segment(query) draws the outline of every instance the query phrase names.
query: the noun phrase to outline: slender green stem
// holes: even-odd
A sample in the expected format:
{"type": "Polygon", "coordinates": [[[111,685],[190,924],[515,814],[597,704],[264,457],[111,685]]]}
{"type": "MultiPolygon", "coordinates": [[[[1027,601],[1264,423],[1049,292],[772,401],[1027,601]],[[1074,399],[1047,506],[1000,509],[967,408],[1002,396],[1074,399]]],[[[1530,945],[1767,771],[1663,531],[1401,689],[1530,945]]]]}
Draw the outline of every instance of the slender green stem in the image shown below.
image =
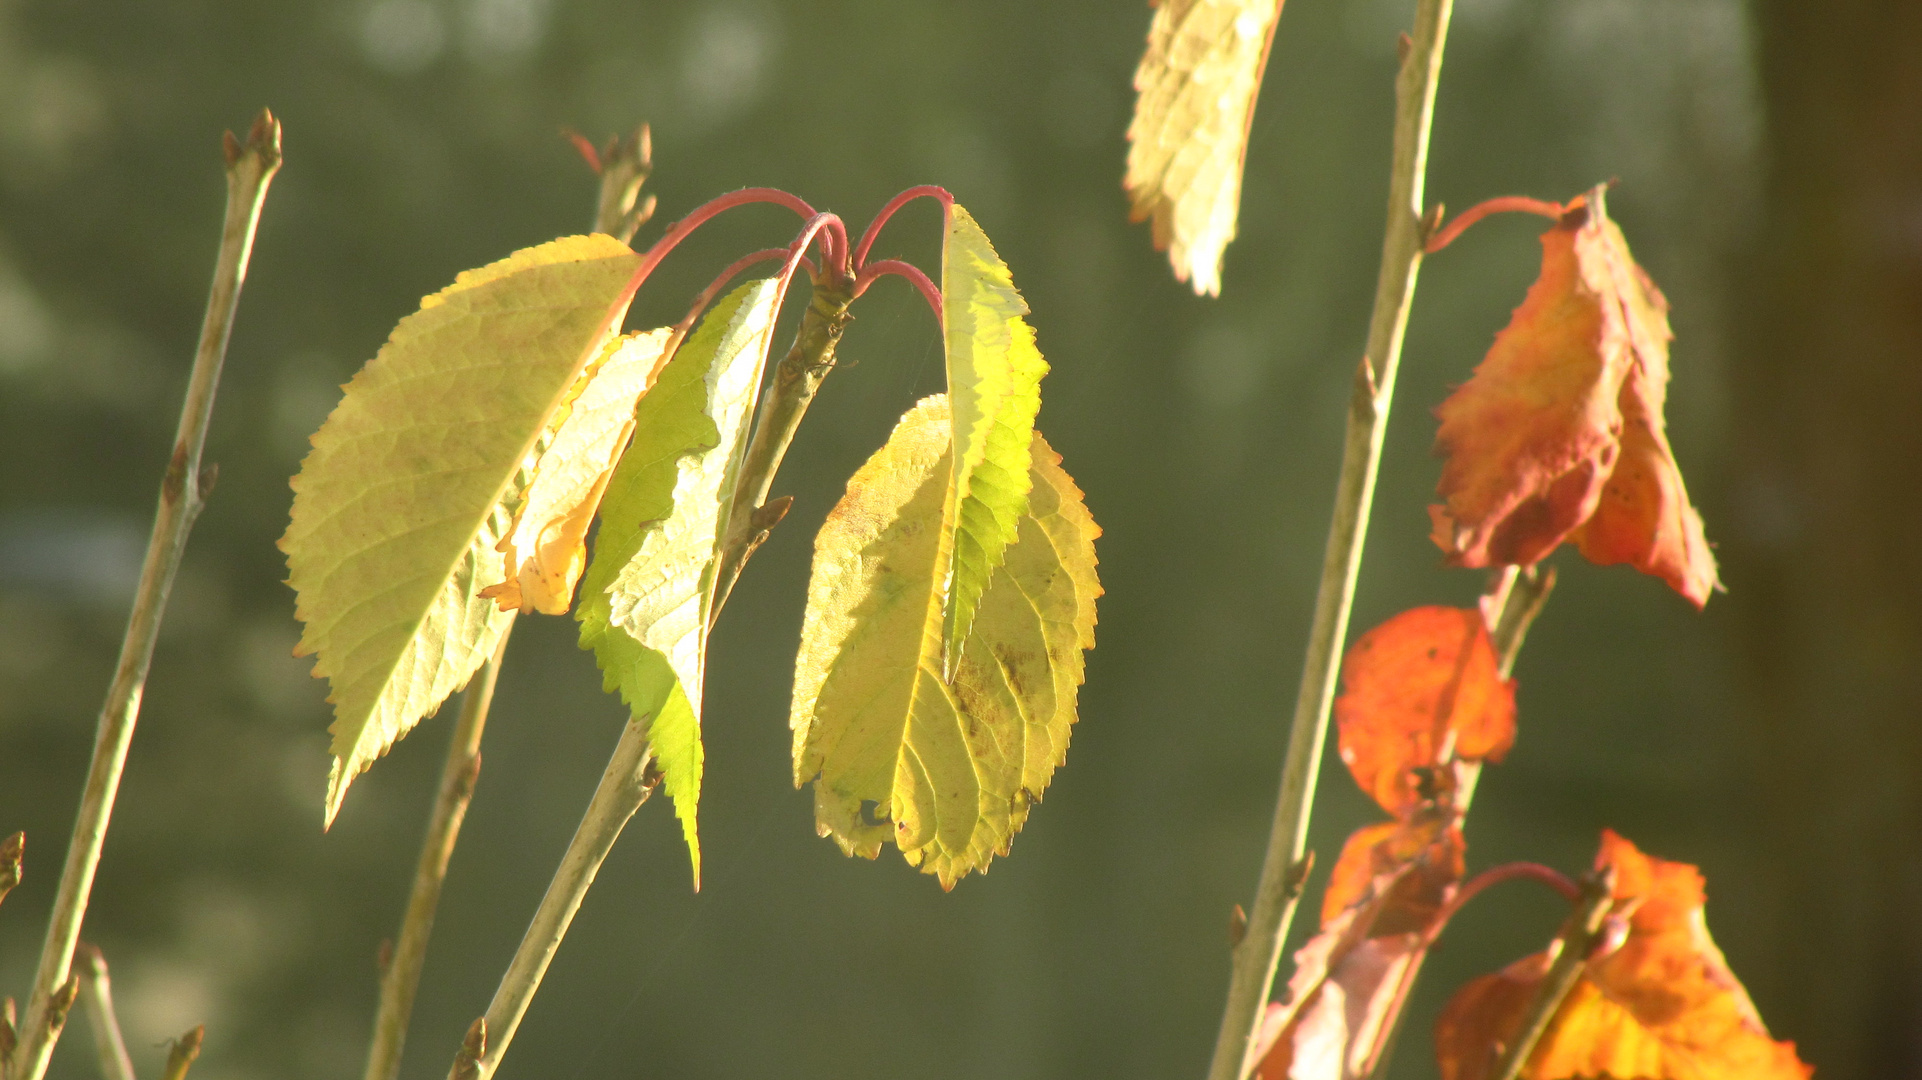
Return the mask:
{"type": "Polygon", "coordinates": [[[86,1012],[104,1080],[137,1080],[118,1021],[112,998],[110,977],[104,958],[96,947],[83,943],[78,947],[82,979],[80,1000],[86,1012]]]}
{"type": "Polygon", "coordinates": [[[473,677],[466,690],[441,776],[438,796],[430,817],[401,930],[382,973],[375,1027],[364,1080],[393,1080],[398,1071],[424,960],[447,870],[478,779],[481,763],[480,746],[499,672],[512,630],[511,621],[501,636],[494,654],[473,677]]]}
{"type": "Polygon", "coordinates": [[[658,781],[644,719],[630,719],[567,851],[479,1026],[473,1028],[449,1075],[452,1080],[484,1080],[495,1072],[596,874],[629,819],[647,799],[658,781]],[[477,1031],[481,1053],[470,1053],[477,1031]]]}
{"type": "Polygon", "coordinates": [[[1306,837],[1338,667],[1359,568],[1404,336],[1426,236],[1423,192],[1431,122],[1453,0],[1419,0],[1412,39],[1405,41],[1397,81],[1397,104],[1387,226],[1366,352],[1357,374],[1348,417],[1343,459],[1304,669],[1293,718],[1279,796],[1246,936],[1233,950],[1228,999],[1209,1071],[1209,1080],[1242,1080],[1252,1067],[1256,1037],[1304,880],[1306,837]]]}
{"type": "Polygon", "coordinates": [[[228,196],[225,224],[201,336],[141,575],[112,684],[99,719],[92,761],[10,1073],[12,1080],[42,1080],[57,1037],[57,1026],[52,1023],[55,998],[70,981],[72,960],[134,729],[163,610],[190,531],[202,505],[209,478],[202,476],[201,458],[213,401],[264,198],[281,161],[279,123],[264,109],[256,120],[244,146],[228,132],[226,139],[228,196]]]}
{"type": "Polygon", "coordinates": [[[766,502],[782,459],[821,384],[835,366],[835,350],[849,320],[850,291],[828,282],[825,275],[815,278],[813,296],[792,345],[778,366],[760,408],[752,438],[744,456],[741,474],[730,513],[729,528],[716,569],[714,613],[717,617],[747,560],[787,509],[786,501],[766,502]]]}
{"type": "Polygon", "coordinates": [[[1606,872],[1583,879],[1581,896],[1549,951],[1552,959],[1548,970],[1538,987],[1515,1037],[1504,1047],[1490,1076],[1497,1080],[1515,1080],[1566,997],[1580,976],[1589,957],[1602,935],[1606,917],[1612,905],[1613,874],[1606,872]]]}

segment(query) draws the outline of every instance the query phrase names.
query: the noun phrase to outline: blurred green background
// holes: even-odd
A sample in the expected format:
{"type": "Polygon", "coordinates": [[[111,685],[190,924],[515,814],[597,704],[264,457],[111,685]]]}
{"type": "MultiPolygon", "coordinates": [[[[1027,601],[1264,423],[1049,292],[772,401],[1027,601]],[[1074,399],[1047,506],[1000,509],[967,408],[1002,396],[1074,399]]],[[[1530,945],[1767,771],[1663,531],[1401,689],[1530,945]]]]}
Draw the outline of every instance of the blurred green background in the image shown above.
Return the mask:
{"type": "MultiPolygon", "coordinates": [[[[207,1023],[199,1080],[358,1076],[374,1006],[376,946],[396,928],[450,720],[430,720],[359,782],[331,835],[319,830],[329,716],[301,661],[277,538],[306,438],[398,318],[461,270],[588,224],[594,180],[557,133],[654,127],[661,223],[734,186],[781,185],[857,224],[903,186],[941,182],[975,212],[1013,268],[1052,366],[1041,421],[1103,526],[1101,623],[1069,760],[1008,857],[947,895],[897,858],[850,862],[812,832],[810,798],[790,785],[786,698],[813,528],[904,407],[942,383],[935,326],[898,280],[870,293],[777,485],[797,506],[750,568],[715,636],[708,684],[705,891],[690,895],[685,852],[664,805],[646,806],[614,852],[505,1063],[505,1077],[1073,1078],[1200,1076],[1224,996],[1228,909],[1248,898],[1267,826],[1383,225],[1394,47],[1413,0],[1292,0],[1283,16],[1250,150],[1242,223],[1218,302],[1188,296],[1125,213],[1118,177],[1146,6],[1085,0],[327,0],[291,3],[0,0],[0,831],[28,831],[28,879],[0,911],[0,992],[25,995],[197,332],[223,201],[217,136],[268,104],[286,123],[286,165],[268,201],[208,449],[221,471],[170,608],[86,933],[110,958],[137,1065],[155,1073],[168,1036],[207,1023]]],[[[1922,1077],[1922,578],[1912,548],[1922,519],[1922,17],[1913,0],[1458,0],[1428,190],[1454,208],[1510,192],[1560,199],[1617,176],[1610,206],[1675,308],[1671,434],[1731,588],[1699,615],[1654,579],[1557,556],[1563,581],[1520,661],[1521,741],[1484,787],[1468,829],[1471,868],[1522,857],[1579,870],[1605,825],[1708,874],[1711,927],[1773,1028],[1830,1077],[1922,1077]]],[[[622,721],[566,620],[530,619],[517,631],[421,993],[405,1076],[436,1078],[489,996],[605,761],[622,721]]],[[[1470,600],[1480,576],[1439,568],[1423,512],[1438,474],[1428,409],[1465,378],[1536,272],[1535,221],[1488,222],[1424,269],[1355,620],[1358,632],[1409,605],[1470,600]]],[[[1427,1029],[1448,990],[1543,943],[1558,903],[1517,885],[1471,905],[1429,965],[1394,1075],[1432,1076],[1427,1029]]],[[[786,241],[795,223],[773,209],[735,212],[673,256],[639,301],[636,323],[667,321],[735,253],[786,241]]],[[[1326,866],[1347,831],[1378,816],[1330,755],[1313,841],[1326,866]]],[[[925,202],[898,218],[883,248],[932,263],[936,216],[925,202]]],[[[54,1075],[94,1075],[83,1022],[69,1029],[54,1075]]]]}

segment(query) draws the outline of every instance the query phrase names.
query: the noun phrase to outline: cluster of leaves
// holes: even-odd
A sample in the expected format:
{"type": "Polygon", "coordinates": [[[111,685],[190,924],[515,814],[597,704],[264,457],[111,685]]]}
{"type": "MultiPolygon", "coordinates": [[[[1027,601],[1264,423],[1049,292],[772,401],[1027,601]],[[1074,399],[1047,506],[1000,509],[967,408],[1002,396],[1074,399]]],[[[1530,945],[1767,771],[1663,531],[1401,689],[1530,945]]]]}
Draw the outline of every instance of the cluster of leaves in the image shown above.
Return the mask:
{"type": "Polygon", "coordinates": [[[1008,270],[969,213],[935,190],[947,210],[939,292],[918,270],[865,256],[891,205],[854,250],[838,220],[785,195],[761,198],[798,207],[810,224],[789,247],[753,255],[723,274],[678,327],[619,332],[635,290],[675,242],[742,194],[694,212],[643,256],[606,234],[561,238],[464,274],[402,321],[381,351],[349,384],[294,481],[293,519],[282,541],[315,674],[330,679],[335,759],[325,809],[330,824],[354,778],[481,668],[517,613],[575,614],[582,640],[648,737],[654,764],[684,826],[698,888],[702,694],[708,631],[726,594],[720,570],[737,540],[747,457],[777,316],[796,268],[809,265],[816,289],[852,298],[887,271],[915,279],[943,322],[949,392],[919,403],[851,483],[818,537],[792,712],[796,785],[815,782],[818,827],[847,851],[873,857],[885,839],[945,886],[1003,853],[1065,754],[1085,650],[1093,646],[1096,526],[1055,453],[1034,429],[1045,365],[1008,270]],[[740,267],[764,256],[784,259],[780,274],[748,282],[702,310],[740,267]]]}
{"type": "MultiPolygon", "coordinates": [[[[1319,932],[1299,951],[1284,1000],[1267,1006],[1249,1061],[1264,1080],[1343,1080],[1380,1075],[1425,954],[1459,905],[1492,883],[1521,877],[1547,881],[1576,902],[1583,888],[1545,866],[1500,866],[1467,882],[1463,824],[1483,762],[1499,762],[1516,737],[1514,684],[1505,677],[1519,635],[1501,658],[1490,632],[1505,622],[1514,582],[1567,540],[1597,565],[1627,564],[1664,581],[1699,608],[1721,587],[1701,518],[1690,502],[1664,428],[1670,333],[1665,297],[1635,261],[1599,186],[1561,205],[1522,198],[1492,199],[1425,237],[1432,253],[1491,212],[1520,210],[1548,216],[1541,273],[1471,378],[1439,406],[1435,451],[1444,461],[1431,533],[1449,565],[1501,570],[1479,610],[1427,606],[1402,613],[1359,639],[1344,659],[1342,695],[1334,705],[1342,758],[1357,782],[1392,818],[1350,836],[1326,885],[1319,932]]],[[[1701,1078],[1802,1078],[1810,1074],[1789,1043],[1774,1041],[1705,930],[1703,880],[1694,867],[1653,858],[1606,830],[1590,881],[1605,931],[1592,938],[1567,929],[1548,950],[1471,983],[1454,996],[1438,1021],[1437,1050],[1445,1080],[1519,1076],[1533,1080],[1697,1080],[1701,1078]],[[1561,950],[1577,968],[1572,981],[1548,979],[1561,950]]],[[[1281,4],[1278,0],[1159,0],[1136,81],[1138,94],[1126,179],[1136,221],[1152,217],[1154,241],[1198,294],[1219,294],[1222,253],[1233,238],[1247,133],[1281,4]]]]}
{"type": "MultiPolygon", "coordinates": [[[[1336,706],[1341,756],[1358,784],[1394,817],[1350,835],[1322,898],[1321,929],[1298,953],[1285,1000],[1270,1006],[1260,1039],[1258,1075],[1267,1080],[1330,1080],[1377,1075],[1426,952],[1461,905],[1493,883],[1522,877],[1547,881],[1573,899],[1577,886],[1546,868],[1523,864],[1493,868],[1466,883],[1462,820],[1481,763],[1499,761],[1515,737],[1514,683],[1502,677],[1483,612],[1476,609],[1424,607],[1402,613],[1360,638],[1345,659],[1343,694],[1336,706]]],[[[1594,868],[1612,882],[1609,930],[1585,957],[1579,978],[1520,1073],[1529,1080],[1751,1078],[1804,1078],[1810,1074],[1788,1042],[1774,1042],[1705,929],[1703,880],[1694,867],[1648,857],[1615,833],[1605,830],[1594,868]]],[[[1445,1080],[1484,1080],[1536,999],[1558,945],[1469,983],[1452,998],[1437,1023],[1437,1051],[1445,1080]]]]}

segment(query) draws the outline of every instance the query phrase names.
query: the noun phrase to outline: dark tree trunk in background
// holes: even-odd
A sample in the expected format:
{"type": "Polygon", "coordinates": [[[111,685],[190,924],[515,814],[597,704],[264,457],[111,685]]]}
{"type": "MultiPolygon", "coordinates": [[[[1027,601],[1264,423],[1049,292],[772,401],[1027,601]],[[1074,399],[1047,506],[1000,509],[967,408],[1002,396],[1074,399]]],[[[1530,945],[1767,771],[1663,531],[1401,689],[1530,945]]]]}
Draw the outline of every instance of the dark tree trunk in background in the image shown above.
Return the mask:
{"type": "Polygon", "coordinates": [[[1742,621],[1744,671],[1752,697],[1767,850],[1775,857],[1774,986],[1756,987],[1777,1036],[1796,1039],[1820,1076],[1922,1077],[1922,3],[1913,0],[1764,0],[1756,5],[1769,140],[1767,211],[1753,256],[1738,269],[1746,336],[1733,368],[1741,467],[1725,552],[1731,605],[1742,621]]]}

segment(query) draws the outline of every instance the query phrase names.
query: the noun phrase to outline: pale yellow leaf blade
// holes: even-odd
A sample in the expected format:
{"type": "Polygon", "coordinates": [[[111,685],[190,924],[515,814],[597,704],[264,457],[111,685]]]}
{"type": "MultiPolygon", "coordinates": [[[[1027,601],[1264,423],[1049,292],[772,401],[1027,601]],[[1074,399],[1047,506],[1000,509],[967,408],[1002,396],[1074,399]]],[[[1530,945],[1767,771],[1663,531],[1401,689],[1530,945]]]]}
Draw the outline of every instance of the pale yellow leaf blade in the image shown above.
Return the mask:
{"type": "Polygon", "coordinates": [[[818,826],[847,852],[873,858],[886,840],[946,887],[1005,851],[1064,757],[1082,675],[1082,651],[1093,645],[1094,603],[1099,593],[1093,543],[1099,531],[1055,455],[1037,433],[1031,437],[1031,510],[988,585],[951,680],[943,680],[940,661],[942,516],[950,467],[948,402],[939,396],[924,400],[901,421],[887,444],[858,471],[819,535],[796,672],[792,718],[797,785],[813,780],[818,826]]]}
{"type": "Polygon", "coordinates": [[[624,566],[608,590],[610,620],[640,644],[663,654],[675,670],[695,716],[700,716],[707,632],[713,601],[711,572],[728,525],[728,514],[767,355],[781,291],[778,279],[763,279],[743,286],[725,309],[717,309],[689,349],[714,350],[706,369],[704,413],[714,432],[712,444],[677,460],[672,513],[646,534],[635,557],[624,566]]]}
{"type": "Polygon", "coordinates": [[[663,353],[673,333],[669,327],[612,340],[583,378],[575,399],[562,407],[547,447],[540,453],[510,532],[498,545],[505,558],[506,579],[481,591],[505,610],[561,615],[568,610],[585,562],[585,537],[619,457],[633,429],[636,402],[652,385],[665,359],[663,353]]]}
{"type": "Polygon", "coordinates": [[[1124,184],[1132,202],[1132,220],[1151,219],[1155,246],[1167,250],[1177,280],[1190,282],[1197,295],[1219,295],[1223,252],[1235,236],[1248,132],[1282,0],[1160,0],[1156,7],[1145,53],[1135,76],[1136,110],[1128,132],[1130,147],[1124,184]]]}
{"type": "Polygon", "coordinates": [[[290,525],[282,541],[304,628],[300,653],[316,655],[315,674],[330,679],[335,761],[326,808],[329,823],[353,778],[470,677],[492,650],[507,617],[477,591],[504,576],[496,546],[510,524],[506,508],[531,450],[623,312],[614,306],[639,257],[610,236],[559,239],[466,274],[400,322],[387,343],[347,386],[345,396],[317,434],[298,477],[290,525]]]}

